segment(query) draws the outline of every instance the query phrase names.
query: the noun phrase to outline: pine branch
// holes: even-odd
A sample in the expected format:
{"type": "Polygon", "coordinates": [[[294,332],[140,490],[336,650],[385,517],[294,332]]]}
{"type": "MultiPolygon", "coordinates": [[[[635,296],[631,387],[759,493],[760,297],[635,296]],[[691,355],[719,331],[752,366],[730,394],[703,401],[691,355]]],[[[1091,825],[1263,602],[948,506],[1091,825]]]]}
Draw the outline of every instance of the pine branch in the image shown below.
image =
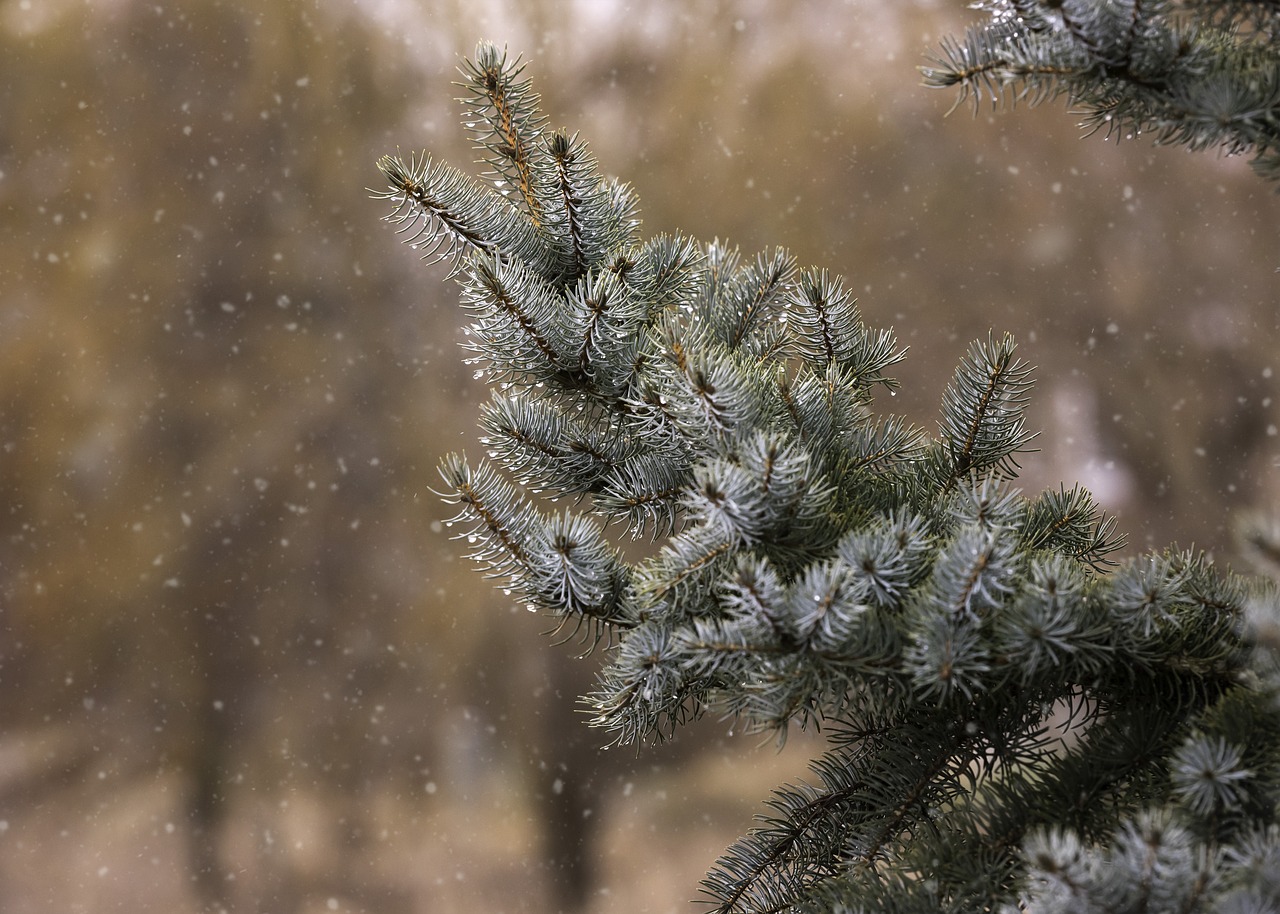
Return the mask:
{"type": "Polygon", "coordinates": [[[1166,0],[995,0],[981,5],[991,16],[989,23],[970,29],[962,40],[944,39],[938,55],[923,70],[926,86],[959,89],[957,105],[970,98],[976,107],[983,98],[1041,103],[1064,95],[1085,113],[1084,128],[1113,136],[1151,135],[1157,144],[1178,144],[1197,151],[1215,148],[1228,155],[1254,155],[1254,167],[1264,178],[1280,177],[1280,57],[1280,7],[1273,2],[1230,0],[1179,3],[1166,0]]]}
{"type": "MultiPolygon", "coordinates": [[[[1054,910],[1057,904],[1228,907],[1280,898],[1280,735],[1280,598],[1236,580],[1193,552],[1151,552],[1117,565],[1115,524],[1078,485],[1026,497],[1011,482],[1033,435],[1025,426],[1031,372],[1008,335],[973,342],[943,394],[937,437],[875,410],[875,390],[898,384],[886,372],[904,358],[891,332],[868,328],[842,280],[776,249],[746,260],[728,245],[673,236],[639,239],[630,190],[604,177],[575,134],[545,133],[536,95],[507,56],[484,44],[471,65],[466,117],[490,159],[489,189],[427,158],[380,160],[398,223],[436,259],[449,259],[469,319],[468,348],[496,390],[479,417],[492,463],[445,457],[441,471],[475,561],[519,602],[610,646],[588,707],[617,744],[661,740],[712,709],[783,739],[791,726],[824,726],[832,744],[813,764],[816,784],[779,788],[760,827],[729,849],[703,885],[720,912],[1054,910]],[[619,549],[612,523],[653,541],[619,549]],[[573,507],[549,512],[539,504],[560,498],[573,507]]],[[[951,52],[971,70],[956,83],[1002,91],[1022,78],[1031,97],[1073,85],[1046,65],[1123,87],[1114,108],[1148,103],[1161,71],[1206,48],[1201,37],[1165,41],[1168,3],[990,2],[994,24],[951,52]]],[[[1253,531],[1261,555],[1280,554],[1265,531],[1253,531]]]]}
{"type": "Polygon", "coordinates": [[[512,251],[527,248],[529,232],[527,224],[517,218],[500,196],[484,192],[469,177],[449,166],[433,162],[427,155],[406,161],[397,156],[382,156],[376,164],[391,184],[390,189],[374,196],[392,201],[396,208],[387,218],[389,222],[402,224],[405,241],[416,248],[425,247],[424,259],[430,262],[451,261],[455,270],[466,255],[477,253],[506,257],[512,251]]]}
{"type": "Polygon", "coordinates": [[[466,114],[464,120],[472,131],[477,145],[486,154],[485,161],[492,167],[501,188],[509,186],[515,190],[534,227],[540,228],[544,219],[543,203],[536,188],[535,169],[546,156],[541,141],[546,119],[539,109],[540,100],[529,79],[521,79],[524,67],[518,58],[510,60],[506,52],[487,42],[481,42],[472,59],[465,61],[461,71],[466,80],[461,86],[469,92],[463,100],[466,114]]]}
{"type": "Polygon", "coordinates": [[[1015,458],[1037,434],[1025,432],[1025,411],[1031,386],[1031,367],[1014,355],[1015,346],[1011,336],[1006,335],[998,342],[991,339],[973,344],[944,394],[940,430],[950,482],[971,473],[989,471],[1009,476],[1016,475],[1017,464],[1015,458]]]}
{"type": "Polygon", "coordinates": [[[440,472],[448,488],[442,495],[447,502],[460,506],[459,514],[449,522],[468,525],[459,536],[473,543],[471,558],[486,567],[488,575],[505,579],[507,587],[527,600],[533,610],[545,610],[559,617],[626,628],[635,623],[631,576],[613,547],[603,538],[599,529],[584,518],[562,513],[548,519],[484,463],[473,470],[459,454],[446,456],[440,472]]]}

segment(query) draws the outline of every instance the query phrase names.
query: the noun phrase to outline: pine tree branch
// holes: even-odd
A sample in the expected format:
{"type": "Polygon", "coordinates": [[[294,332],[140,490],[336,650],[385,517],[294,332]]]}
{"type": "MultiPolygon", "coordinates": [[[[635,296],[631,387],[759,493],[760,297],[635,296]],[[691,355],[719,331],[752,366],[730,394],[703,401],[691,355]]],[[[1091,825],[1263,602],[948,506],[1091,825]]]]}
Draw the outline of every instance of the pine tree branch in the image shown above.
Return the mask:
{"type": "Polygon", "coordinates": [[[522,247],[527,226],[514,217],[500,197],[483,192],[469,177],[449,166],[436,163],[426,155],[405,161],[397,156],[382,156],[376,164],[390,182],[390,190],[374,195],[394,202],[395,208],[386,220],[401,224],[406,243],[427,248],[423,258],[431,262],[452,260],[455,272],[463,256],[474,252],[501,257],[509,256],[508,251],[522,247]]]}
{"type": "Polygon", "coordinates": [[[517,57],[513,60],[491,43],[481,41],[472,58],[465,61],[462,70],[469,95],[465,100],[468,126],[472,128],[478,146],[487,153],[486,160],[503,182],[508,183],[517,191],[534,227],[540,227],[543,221],[543,206],[535,185],[535,163],[542,153],[538,145],[547,120],[539,110],[539,96],[532,89],[531,81],[520,79],[524,66],[517,57]]]}
{"type": "Polygon", "coordinates": [[[968,474],[990,470],[1013,477],[1017,467],[1015,457],[1037,434],[1024,432],[1027,395],[1032,385],[1030,366],[1014,355],[1015,345],[1011,336],[1006,335],[998,342],[991,338],[973,345],[958,368],[953,380],[944,393],[942,418],[940,423],[941,439],[946,449],[949,475],[952,482],[968,474]]]}
{"type": "MultiPolygon", "coordinates": [[[[744,261],[731,246],[674,236],[638,239],[631,191],[604,177],[575,134],[546,134],[534,93],[505,55],[481,45],[466,115],[490,157],[492,189],[427,159],[381,159],[397,221],[437,259],[450,259],[470,320],[469,347],[498,389],[480,416],[493,465],[446,456],[441,470],[475,560],[518,600],[597,640],[610,635],[608,659],[587,702],[618,744],[663,739],[712,708],[783,739],[789,726],[835,726],[831,747],[813,763],[818,785],[779,788],[760,827],[729,849],[703,884],[722,911],[957,911],[1115,904],[1230,906],[1267,898],[1280,849],[1280,661],[1264,628],[1246,629],[1244,615],[1280,605],[1190,552],[1149,553],[1116,566],[1116,526],[1079,485],[1028,497],[1012,486],[1017,457],[1035,437],[1024,428],[1031,373],[1008,336],[973,342],[945,391],[936,439],[893,416],[875,416],[873,392],[903,355],[890,332],[869,329],[839,277],[798,265],[782,248],[744,261]],[[622,551],[606,533],[614,520],[654,540],[622,551]],[[569,497],[573,508],[545,513],[537,503],[569,497]]],[[[951,52],[973,70],[962,84],[1004,91],[1013,65],[1062,66],[1117,93],[1096,103],[1123,118],[1152,118],[1164,66],[1184,67],[1208,45],[1167,41],[1166,2],[987,0],[994,24],[951,52]]],[[[1219,85],[1232,106],[1259,109],[1227,126],[1267,141],[1270,83],[1259,78],[1256,97],[1234,85],[1242,64],[1265,68],[1270,47],[1233,54],[1219,85]]],[[[1025,92],[1087,91],[1075,83],[1043,79],[1027,77],[1025,92]]],[[[1187,105],[1178,142],[1200,143],[1193,116],[1204,100],[1187,105]]],[[[1219,23],[1246,21],[1218,5],[1219,23]]]]}
{"type": "Polygon", "coordinates": [[[1219,0],[1179,3],[1163,0],[995,0],[981,5],[991,14],[989,23],[969,30],[962,40],[944,39],[938,55],[923,70],[926,86],[958,89],[957,106],[970,97],[976,109],[982,97],[1039,103],[1063,95],[1086,113],[1085,130],[1119,136],[1153,135],[1157,144],[1179,144],[1197,151],[1216,147],[1227,155],[1254,154],[1254,167],[1263,177],[1280,178],[1280,41],[1280,9],[1273,1],[1219,0]]]}

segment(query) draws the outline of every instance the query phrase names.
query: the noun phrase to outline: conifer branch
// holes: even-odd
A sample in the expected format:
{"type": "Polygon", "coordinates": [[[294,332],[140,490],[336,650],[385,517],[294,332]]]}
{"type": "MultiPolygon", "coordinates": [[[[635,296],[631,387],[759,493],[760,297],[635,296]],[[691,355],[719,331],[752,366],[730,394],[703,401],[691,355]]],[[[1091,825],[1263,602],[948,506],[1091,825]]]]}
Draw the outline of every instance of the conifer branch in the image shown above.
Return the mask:
{"type": "Polygon", "coordinates": [[[651,455],[639,455],[619,463],[604,479],[602,486],[595,496],[595,504],[608,515],[624,517],[632,536],[641,536],[647,529],[655,537],[674,534],[680,526],[683,515],[683,501],[690,484],[690,473],[684,463],[651,455]]]}
{"type": "MultiPolygon", "coordinates": [[[[1194,552],[1153,552],[1115,563],[1123,539],[1084,488],[1062,486],[1029,498],[1012,485],[1018,457],[1035,437],[1024,426],[1031,376],[1009,336],[974,341],[944,392],[937,437],[875,410],[874,388],[897,384],[886,372],[904,357],[891,332],[868,328],[841,279],[775,250],[745,260],[729,245],[674,236],[639,239],[632,192],[602,175],[575,134],[546,134],[533,91],[506,56],[483,44],[472,65],[467,117],[490,156],[492,189],[424,157],[380,160],[398,223],[436,259],[450,259],[470,322],[468,347],[496,388],[480,419],[492,463],[444,458],[445,491],[482,570],[525,605],[610,646],[588,707],[617,744],[660,740],[712,709],[783,739],[791,726],[823,725],[833,740],[813,765],[816,784],[779,788],[759,828],[729,848],[703,884],[718,911],[938,911],[1095,909],[1174,903],[1199,910],[1253,910],[1280,897],[1273,871],[1280,856],[1280,637],[1254,618],[1280,617],[1276,593],[1247,587],[1194,552]],[[644,542],[622,551],[610,537],[613,521],[644,542]],[[542,511],[544,500],[569,499],[570,509],[542,511]]],[[[1054,66],[1122,87],[1110,111],[1151,101],[1143,95],[1206,47],[1199,32],[1170,44],[1159,17],[1175,7],[1159,2],[989,0],[994,24],[949,52],[968,68],[955,83],[1001,91],[1021,78],[1032,97],[1075,84],[1043,78],[1054,66]]],[[[1259,78],[1254,121],[1266,130],[1269,83],[1259,78]]],[[[1259,555],[1280,555],[1267,531],[1254,529],[1259,555]]],[[[1224,80],[1233,106],[1250,96],[1224,80]]],[[[1214,22],[1239,25],[1220,4],[1214,22]]]]}
{"type": "Polygon", "coordinates": [[[1178,144],[1196,151],[1215,148],[1228,155],[1254,155],[1253,168],[1266,179],[1280,179],[1280,41],[1280,7],[1269,0],[1053,0],[992,0],[979,5],[991,15],[989,23],[970,29],[962,40],[945,38],[936,57],[923,71],[926,86],[958,89],[957,105],[971,98],[976,109],[981,99],[1041,102],[1064,96],[1085,113],[1085,131],[1121,137],[1148,134],[1159,144],[1178,144]]]}
{"type": "Polygon", "coordinates": [[[548,611],[557,616],[627,627],[634,624],[630,574],[597,528],[584,518],[564,513],[548,520],[484,463],[473,470],[459,454],[447,455],[440,470],[448,488],[442,495],[447,502],[461,506],[458,514],[451,522],[469,525],[459,536],[475,544],[470,557],[487,568],[488,575],[505,579],[508,588],[521,594],[534,608],[548,611]]]}
{"type": "Polygon", "coordinates": [[[560,303],[557,295],[540,276],[517,262],[477,257],[469,263],[464,284],[463,305],[474,317],[475,340],[473,347],[489,364],[497,378],[557,377],[576,369],[554,312],[560,303]]]}
{"type": "Polygon", "coordinates": [[[573,495],[600,491],[611,477],[618,472],[628,458],[627,446],[615,435],[598,431],[579,417],[566,415],[564,410],[545,398],[526,396],[509,396],[497,392],[481,412],[480,425],[487,433],[481,442],[491,448],[491,456],[527,486],[553,485],[558,493],[573,495]]]}
{"type": "Polygon", "coordinates": [[[625,246],[635,225],[635,202],[626,186],[603,181],[595,161],[577,136],[557,131],[548,139],[547,145],[551,166],[551,182],[545,193],[548,198],[545,232],[554,237],[556,245],[561,252],[563,282],[570,284],[587,276],[589,270],[603,264],[610,254],[625,246]]]}
{"type": "Polygon", "coordinates": [[[1116,532],[1115,518],[1105,515],[1097,506],[1089,492],[1078,484],[1069,489],[1047,490],[1030,504],[1024,546],[1029,549],[1050,548],[1059,549],[1096,567],[1115,564],[1108,557],[1125,546],[1125,535],[1116,532]]]}
{"type": "Polygon", "coordinates": [[[449,166],[433,162],[429,156],[413,157],[407,162],[397,156],[380,157],[376,165],[390,183],[390,189],[374,196],[392,201],[396,207],[386,220],[402,224],[406,242],[415,247],[425,247],[424,259],[430,262],[452,261],[455,269],[463,256],[473,253],[507,256],[509,251],[523,247],[522,237],[527,227],[510,213],[501,198],[483,192],[469,177],[449,166]]]}
{"type": "Polygon", "coordinates": [[[1014,355],[1015,346],[1012,337],[1006,335],[998,342],[991,339],[973,344],[944,394],[940,427],[953,481],[969,473],[990,470],[1009,476],[1016,475],[1017,464],[1015,458],[1037,434],[1025,432],[1025,411],[1031,386],[1031,367],[1014,355]]]}
{"type": "Polygon", "coordinates": [[[501,183],[500,188],[508,185],[515,189],[535,229],[543,223],[542,201],[536,189],[535,168],[541,152],[539,146],[546,119],[539,109],[540,100],[530,80],[520,78],[525,67],[518,58],[510,60],[505,51],[488,42],[480,42],[472,59],[465,60],[461,71],[467,81],[461,85],[470,93],[464,100],[467,124],[501,183]]]}

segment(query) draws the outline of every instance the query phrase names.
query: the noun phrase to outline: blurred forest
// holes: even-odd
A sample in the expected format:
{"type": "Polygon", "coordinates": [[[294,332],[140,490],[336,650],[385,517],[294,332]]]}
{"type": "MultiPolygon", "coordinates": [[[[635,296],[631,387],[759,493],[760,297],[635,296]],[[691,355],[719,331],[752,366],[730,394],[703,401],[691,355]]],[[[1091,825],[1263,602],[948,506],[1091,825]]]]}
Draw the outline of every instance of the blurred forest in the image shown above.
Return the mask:
{"type": "Polygon", "coordinates": [[[682,910],[717,853],[746,826],[766,788],[804,775],[804,737],[782,752],[707,720],[687,739],[640,753],[602,750],[573,707],[594,663],[541,637],[547,623],[509,606],[461,561],[432,488],[439,455],[471,444],[480,391],[461,362],[455,290],[379,222],[377,155],[423,148],[462,166],[474,159],[457,125],[455,65],[483,36],[524,55],[553,122],[583,131],[604,167],[637,186],[646,229],[728,239],[749,253],[777,244],[846,276],[872,326],[892,326],[911,348],[892,409],[932,428],[943,386],[970,338],[1009,329],[1040,372],[1033,414],[1043,451],[1023,462],[1027,489],[1083,481],[1116,514],[1135,547],[1194,544],[1233,562],[1233,519],[1280,497],[1276,404],[1280,199],[1240,161],[1079,136],[1063,106],[946,115],[955,98],[921,88],[917,68],[943,35],[961,30],[970,14],[963,0],[657,0],[645,4],[592,0],[183,1],[3,0],[0,4],[0,819],[0,910],[7,912],[377,912],[682,910]]]}

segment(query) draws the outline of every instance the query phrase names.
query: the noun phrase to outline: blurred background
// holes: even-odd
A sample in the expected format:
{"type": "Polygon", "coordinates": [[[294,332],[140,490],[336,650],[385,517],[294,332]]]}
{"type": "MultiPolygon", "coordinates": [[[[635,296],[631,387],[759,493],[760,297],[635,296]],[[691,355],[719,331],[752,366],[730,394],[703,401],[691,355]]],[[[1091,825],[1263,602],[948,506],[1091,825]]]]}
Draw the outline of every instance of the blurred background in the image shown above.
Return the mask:
{"type": "Polygon", "coordinates": [[[933,429],[942,387],[971,338],[1011,330],[1040,377],[1032,413],[1043,451],[1023,461],[1026,489],[1083,481],[1118,516],[1135,549],[1178,542],[1233,561],[1233,518],[1277,501],[1278,197],[1239,160],[1084,138],[1064,107],[948,113],[955,96],[921,89],[918,68],[941,38],[972,20],[964,0],[577,0],[280,0],[266,5],[210,0],[2,0],[0,10],[0,911],[35,912],[539,912],[687,910],[701,876],[777,783],[802,777],[815,743],[798,734],[783,752],[710,719],[667,747],[604,751],[573,706],[597,663],[541,636],[547,622],[514,610],[460,559],[432,490],[441,454],[472,445],[474,412],[485,397],[461,362],[455,288],[398,242],[366,188],[378,188],[377,155],[426,149],[463,167],[475,159],[457,124],[455,66],[484,37],[524,55],[553,124],[583,131],[605,169],[637,187],[646,229],[730,240],[749,254],[775,243],[846,276],[872,326],[892,326],[911,349],[891,409],[933,429]]]}

